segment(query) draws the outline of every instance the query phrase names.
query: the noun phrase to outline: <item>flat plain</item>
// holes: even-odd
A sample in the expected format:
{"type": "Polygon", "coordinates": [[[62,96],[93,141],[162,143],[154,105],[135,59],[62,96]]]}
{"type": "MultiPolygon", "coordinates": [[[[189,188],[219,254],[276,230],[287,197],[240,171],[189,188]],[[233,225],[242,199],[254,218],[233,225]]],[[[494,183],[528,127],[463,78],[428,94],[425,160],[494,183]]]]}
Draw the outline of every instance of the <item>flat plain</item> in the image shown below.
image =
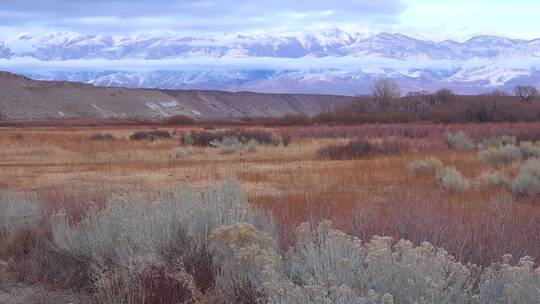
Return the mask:
{"type": "MultiPolygon", "coordinates": [[[[0,189],[5,193],[22,193],[35,196],[42,203],[59,212],[70,214],[77,222],[85,217],[90,205],[101,209],[112,198],[137,195],[151,201],[167,193],[190,188],[203,189],[208,183],[230,180],[238,184],[249,205],[268,212],[275,222],[280,247],[284,250],[294,245],[298,226],[305,221],[314,225],[326,219],[331,220],[334,228],[368,241],[376,236],[389,236],[396,240],[404,239],[418,245],[426,241],[445,250],[458,262],[487,266],[500,261],[503,255],[511,254],[513,264],[525,255],[540,260],[540,206],[538,196],[533,193],[518,193],[513,185],[527,160],[528,147],[540,147],[534,140],[540,133],[540,123],[514,124],[456,124],[452,125],[414,124],[339,126],[247,127],[222,126],[212,130],[204,130],[201,126],[161,127],[136,126],[3,128],[0,132],[0,189]],[[212,134],[226,131],[241,134],[271,134],[279,139],[273,144],[241,141],[231,143],[232,147],[209,145],[193,144],[192,137],[197,134],[212,134]],[[506,146],[514,146],[519,155],[508,160],[500,156],[493,161],[483,155],[506,146]],[[133,133],[150,131],[166,131],[171,137],[134,140],[133,133]],[[283,138],[290,138],[290,142],[283,144],[283,138]],[[369,150],[358,143],[368,143],[369,150]]],[[[15,271],[20,274],[29,270],[16,263],[15,271]]],[[[34,278],[35,282],[48,281],[34,278]]],[[[37,276],[30,271],[28,277],[37,276]]]]}

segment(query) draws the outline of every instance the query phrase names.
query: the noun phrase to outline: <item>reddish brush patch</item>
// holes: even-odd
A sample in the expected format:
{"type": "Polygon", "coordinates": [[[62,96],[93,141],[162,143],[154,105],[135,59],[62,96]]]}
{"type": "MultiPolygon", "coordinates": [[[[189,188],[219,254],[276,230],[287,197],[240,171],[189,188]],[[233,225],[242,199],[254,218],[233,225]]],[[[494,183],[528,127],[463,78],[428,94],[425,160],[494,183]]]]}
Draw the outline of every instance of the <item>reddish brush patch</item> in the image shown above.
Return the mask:
{"type": "Polygon", "coordinates": [[[66,288],[80,290],[90,291],[92,282],[89,276],[89,270],[86,262],[60,252],[51,246],[50,236],[44,235],[33,245],[32,251],[23,259],[11,260],[9,264],[8,270],[14,279],[30,283],[41,284],[45,283],[56,288],[66,288]]]}
{"type": "Polygon", "coordinates": [[[332,202],[323,196],[309,195],[293,195],[278,197],[263,197],[251,198],[258,206],[270,211],[277,224],[281,247],[285,249],[294,244],[294,231],[298,224],[306,221],[315,225],[322,219],[330,219],[338,229],[367,241],[376,235],[392,236],[395,240],[406,239],[418,244],[427,241],[446,250],[460,261],[486,266],[499,260],[503,254],[511,254],[516,260],[524,256],[529,256],[536,260],[540,260],[540,207],[523,203],[494,204],[449,202],[435,196],[425,198],[400,192],[388,200],[373,202],[332,202]]]}
{"type": "Polygon", "coordinates": [[[191,275],[199,291],[204,293],[212,287],[214,286],[214,280],[213,257],[205,250],[199,250],[195,251],[186,253],[182,256],[182,260],[185,271],[191,275]]]}
{"type": "Polygon", "coordinates": [[[179,125],[194,125],[196,122],[193,118],[185,115],[177,115],[170,117],[162,121],[162,125],[170,126],[179,125]]]}
{"type": "Polygon", "coordinates": [[[318,156],[320,159],[341,160],[347,160],[356,159],[378,155],[385,155],[398,154],[404,151],[404,146],[394,140],[385,140],[379,143],[372,143],[366,140],[356,140],[343,145],[331,145],[323,148],[318,151],[318,156]]]}
{"type": "Polygon", "coordinates": [[[99,133],[98,134],[94,134],[88,137],[88,140],[97,141],[114,141],[116,138],[111,134],[107,133],[103,134],[99,133]]]}
{"type": "Polygon", "coordinates": [[[147,132],[143,131],[137,131],[130,135],[130,139],[133,140],[152,140],[152,141],[156,140],[171,139],[172,135],[167,131],[163,130],[152,130],[147,132]]]}
{"type": "Polygon", "coordinates": [[[123,269],[118,269],[112,268],[101,275],[97,282],[97,296],[98,302],[105,303],[115,302],[124,303],[130,302],[130,299],[137,299],[137,303],[146,304],[177,303],[184,303],[193,297],[189,289],[185,284],[182,277],[183,269],[174,265],[164,266],[147,266],[140,269],[133,269],[128,273],[123,269]]]}
{"type": "Polygon", "coordinates": [[[374,113],[343,112],[325,112],[314,116],[312,120],[314,123],[321,124],[369,124],[376,123],[387,124],[410,123],[419,120],[413,114],[400,112],[374,113]]]}
{"type": "Polygon", "coordinates": [[[5,260],[12,259],[23,259],[27,257],[30,253],[34,246],[38,238],[39,231],[37,231],[26,229],[20,229],[6,237],[1,237],[2,243],[0,250],[0,258],[5,260]]]}
{"type": "MultiPolygon", "coordinates": [[[[238,139],[243,143],[246,143],[250,140],[254,140],[261,144],[276,144],[275,136],[272,132],[268,132],[263,130],[251,129],[233,129],[235,130],[217,131],[209,131],[191,132],[189,137],[190,142],[188,142],[186,138],[183,138],[183,143],[186,144],[190,143],[197,146],[206,147],[211,146],[212,142],[216,141],[220,142],[226,137],[234,137],[238,139]]],[[[291,137],[287,134],[287,144],[290,144],[291,137]]],[[[284,138],[281,139],[285,145],[284,138]]]]}
{"type": "Polygon", "coordinates": [[[39,189],[37,194],[40,201],[42,203],[46,206],[46,210],[50,213],[61,213],[74,223],[80,222],[86,215],[89,210],[93,208],[98,210],[104,207],[108,199],[112,194],[111,190],[108,190],[104,188],[81,190],[82,189],[68,189],[61,187],[55,187],[51,188],[45,188],[39,189]]]}

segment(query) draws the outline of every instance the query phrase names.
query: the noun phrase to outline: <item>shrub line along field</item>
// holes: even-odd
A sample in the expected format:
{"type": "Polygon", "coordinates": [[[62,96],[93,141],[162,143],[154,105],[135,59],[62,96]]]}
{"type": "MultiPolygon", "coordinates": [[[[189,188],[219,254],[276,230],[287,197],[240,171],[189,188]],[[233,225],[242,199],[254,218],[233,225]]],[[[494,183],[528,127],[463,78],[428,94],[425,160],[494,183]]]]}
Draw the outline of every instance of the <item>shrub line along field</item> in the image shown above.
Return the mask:
{"type": "Polygon", "coordinates": [[[540,257],[540,122],[516,123],[439,125],[427,123],[396,124],[265,126],[140,125],[85,127],[0,128],[0,241],[0,283],[22,282],[72,290],[79,302],[119,303],[377,303],[540,303],[540,271],[535,263],[540,257]]]}

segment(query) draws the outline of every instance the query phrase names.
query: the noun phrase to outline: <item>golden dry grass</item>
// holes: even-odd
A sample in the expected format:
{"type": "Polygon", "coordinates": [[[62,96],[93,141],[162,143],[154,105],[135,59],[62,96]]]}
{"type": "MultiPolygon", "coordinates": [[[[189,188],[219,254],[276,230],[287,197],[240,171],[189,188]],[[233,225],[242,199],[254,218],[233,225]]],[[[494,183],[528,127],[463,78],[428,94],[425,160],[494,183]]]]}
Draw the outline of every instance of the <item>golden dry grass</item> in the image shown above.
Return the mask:
{"type": "MultiPolygon", "coordinates": [[[[540,241],[538,237],[540,210],[537,196],[526,199],[511,194],[507,187],[485,188],[477,185],[477,178],[491,168],[478,160],[477,151],[456,151],[445,148],[436,136],[416,139],[403,138],[411,148],[395,155],[378,155],[354,160],[334,161],[318,159],[317,152],[321,147],[347,142],[342,138],[294,138],[289,147],[259,145],[255,154],[243,150],[233,154],[220,154],[216,148],[184,147],[193,151],[192,155],[177,160],[172,156],[179,140],[135,141],[129,139],[129,134],[147,127],[97,127],[91,128],[48,128],[0,129],[0,190],[20,191],[35,191],[53,206],[59,200],[78,205],[73,208],[76,216],[81,216],[85,200],[102,201],[115,193],[143,192],[150,195],[184,184],[202,185],[209,181],[228,179],[238,180],[251,203],[272,211],[279,227],[282,246],[288,246],[297,223],[323,216],[330,218],[344,231],[353,232],[365,239],[377,234],[409,239],[415,242],[427,240],[446,249],[463,261],[488,264],[509,251],[519,257],[527,254],[537,258],[540,254],[534,245],[540,241]],[[429,175],[413,176],[407,166],[413,161],[431,156],[439,158],[445,165],[454,167],[470,180],[472,186],[464,193],[446,192],[429,175]],[[492,200],[502,196],[506,203],[517,202],[509,209],[493,209],[492,200]],[[92,134],[113,134],[117,139],[113,141],[93,141],[88,139],[92,134]]],[[[497,167],[512,177],[519,170],[520,162],[497,167]]]]}
{"type": "MultiPolygon", "coordinates": [[[[382,196],[393,189],[430,193],[438,190],[430,178],[413,178],[406,167],[411,161],[433,155],[442,160],[445,165],[454,166],[465,176],[473,180],[489,168],[479,162],[475,152],[458,152],[442,148],[435,144],[433,148],[413,149],[409,152],[391,156],[377,156],[359,160],[333,161],[317,159],[316,153],[319,148],[332,143],[343,142],[345,139],[295,139],[289,147],[259,146],[256,153],[241,152],[229,155],[221,155],[212,148],[190,147],[194,154],[182,159],[173,159],[173,151],[178,144],[175,140],[141,141],[129,140],[129,134],[142,128],[126,127],[106,127],[102,128],[51,128],[1,129],[0,140],[3,144],[0,150],[0,188],[12,190],[37,190],[45,188],[68,188],[75,189],[91,187],[98,185],[117,191],[136,189],[153,191],[184,183],[202,183],[206,181],[233,178],[239,180],[250,197],[291,194],[299,194],[323,197],[335,203],[350,200],[371,200],[382,196]],[[110,142],[87,140],[90,135],[109,132],[118,139],[110,142]]],[[[496,194],[493,190],[472,187],[470,191],[460,194],[443,195],[444,199],[486,201],[496,194]]],[[[503,169],[512,173],[517,170],[516,165],[511,165],[503,169]]]]}

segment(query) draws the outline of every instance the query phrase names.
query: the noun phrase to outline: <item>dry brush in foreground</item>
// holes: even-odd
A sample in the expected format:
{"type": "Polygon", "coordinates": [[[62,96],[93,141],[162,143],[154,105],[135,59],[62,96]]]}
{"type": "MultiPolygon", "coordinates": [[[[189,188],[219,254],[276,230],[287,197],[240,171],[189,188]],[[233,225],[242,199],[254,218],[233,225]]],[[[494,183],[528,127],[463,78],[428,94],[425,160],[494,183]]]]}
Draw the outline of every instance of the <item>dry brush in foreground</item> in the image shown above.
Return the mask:
{"type": "Polygon", "coordinates": [[[38,277],[44,263],[55,269],[63,269],[64,275],[41,276],[45,280],[57,281],[74,279],[64,273],[74,269],[84,273],[79,287],[91,293],[97,303],[336,303],[536,303],[540,300],[540,272],[531,257],[523,257],[515,264],[507,254],[498,262],[484,267],[460,262],[443,249],[426,242],[415,243],[383,236],[375,236],[362,240],[338,230],[327,220],[301,224],[295,229],[294,240],[287,250],[279,248],[280,236],[271,218],[247,203],[236,182],[210,184],[205,190],[186,187],[159,195],[151,200],[140,195],[115,198],[103,205],[89,209],[82,218],[72,218],[60,210],[46,210],[46,205],[29,196],[1,195],[0,237],[5,248],[16,248],[2,253],[2,259],[9,261],[10,268],[22,277],[38,277]],[[38,238],[24,239],[31,233],[40,234],[38,238]],[[22,243],[24,250],[18,250],[22,243]]]}

